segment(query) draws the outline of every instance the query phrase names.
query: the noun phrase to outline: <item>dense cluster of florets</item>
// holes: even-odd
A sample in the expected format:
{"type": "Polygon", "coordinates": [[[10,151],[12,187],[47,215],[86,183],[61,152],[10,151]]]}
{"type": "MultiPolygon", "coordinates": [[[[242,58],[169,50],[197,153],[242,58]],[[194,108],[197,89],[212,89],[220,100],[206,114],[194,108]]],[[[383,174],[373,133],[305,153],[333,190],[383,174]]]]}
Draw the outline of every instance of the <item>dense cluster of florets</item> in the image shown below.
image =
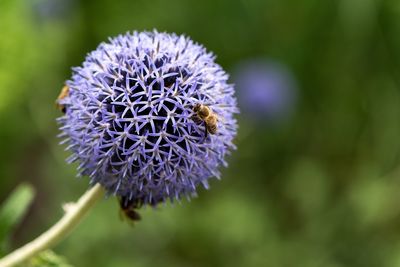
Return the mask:
{"type": "Polygon", "coordinates": [[[179,199],[183,196],[189,197],[196,193],[196,187],[200,184],[207,188],[209,177],[219,177],[219,164],[227,165],[223,157],[234,147],[232,140],[236,133],[237,125],[233,115],[238,111],[233,86],[227,83],[228,76],[220,66],[214,62],[214,56],[206,51],[204,47],[193,42],[187,37],[164,33],[152,32],[134,33],[119,36],[99,45],[99,47],[88,55],[82,67],[74,68],[72,79],[66,82],[69,89],[68,96],[60,101],[66,112],[60,119],[62,134],[69,148],[73,153],[68,162],[78,161],[80,175],[89,175],[92,184],[99,183],[111,194],[126,198],[141,204],[149,204],[154,205],[167,199],[179,199]],[[218,116],[217,131],[214,135],[206,134],[206,128],[204,123],[195,122],[193,106],[199,103],[207,106],[218,116]]]}

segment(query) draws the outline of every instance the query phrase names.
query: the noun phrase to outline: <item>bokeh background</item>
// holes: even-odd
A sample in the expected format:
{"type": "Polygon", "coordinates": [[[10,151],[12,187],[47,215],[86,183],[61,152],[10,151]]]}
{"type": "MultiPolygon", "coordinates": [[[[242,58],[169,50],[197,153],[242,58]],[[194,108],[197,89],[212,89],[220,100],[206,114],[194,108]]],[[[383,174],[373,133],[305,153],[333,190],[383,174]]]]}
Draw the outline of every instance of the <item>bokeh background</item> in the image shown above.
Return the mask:
{"type": "Polygon", "coordinates": [[[111,198],[100,202],[71,235],[53,250],[74,266],[167,266],[313,266],[336,267],[400,266],[400,1],[394,0],[211,0],[194,1],[174,0],[137,1],[124,0],[0,0],[0,200],[4,200],[19,183],[28,181],[36,189],[36,196],[25,218],[14,230],[8,250],[19,246],[35,237],[62,216],[61,204],[78,198],[87,188],[88,180],[75,178],[75,166],[64,163],[68,154],[58,144],[56,118],[60,115],[54,106],[54,101],[73,67],[81,64],[86,54],[107,38],[128,31],[157,30],[187,34],[216,54],[218,63],[231,74],[231,82],[236,84],[241,111],[238,117],[240,128],[236,143],[238,148],[229,159],[229,168],[223,170],[223,180],[211,182],[211,190],[200,190],[198,198],[178,204],[161,206],[156,210],[148,208],[141,212],[143,219],[133,227],[119,218],[117,201],[111,198]]]}

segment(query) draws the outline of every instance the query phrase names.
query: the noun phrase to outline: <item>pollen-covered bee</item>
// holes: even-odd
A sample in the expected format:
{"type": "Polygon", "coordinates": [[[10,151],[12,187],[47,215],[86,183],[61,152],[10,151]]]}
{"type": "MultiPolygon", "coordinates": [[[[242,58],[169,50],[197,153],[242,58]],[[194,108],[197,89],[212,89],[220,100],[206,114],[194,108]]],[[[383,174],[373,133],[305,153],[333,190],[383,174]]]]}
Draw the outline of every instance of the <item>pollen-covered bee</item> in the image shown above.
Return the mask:
{"type": "Polygon", "coordinates": [[[119,202],[121,210],[120,211],[122,216],[129,220],[132,222],[139,221],[141,218],[140,214],[134,209],[136,209],[140,208],[141,204],[136,200],[132,200],[126,197],[121,197],[120,199],[119,197],[119,202]]]}
{"type": "Polygon", "coordinates": [[[196,123],[200,124],[198,123],[204,122],[205,126],[205,137],[207,137],[207,133],[209,132],[211,134],[216,134],[217,130],[217,124],[218,118],[216,114],[211,110],[211,108],[205,105],[198,103],[194,105],[193,110],[195,113],[194,117],[193,115],[193,119],[196,123]]]}
{"type": "Polygon", "coordinates": [[[61,90],[60,94],[59,95],[56,100],[56,106],[60,111],[64,113],[66,112],[66,108],[65,105],[61,104],[60,101],[67,97],[69,94],[69,88],[66,84],[61,90]]]}

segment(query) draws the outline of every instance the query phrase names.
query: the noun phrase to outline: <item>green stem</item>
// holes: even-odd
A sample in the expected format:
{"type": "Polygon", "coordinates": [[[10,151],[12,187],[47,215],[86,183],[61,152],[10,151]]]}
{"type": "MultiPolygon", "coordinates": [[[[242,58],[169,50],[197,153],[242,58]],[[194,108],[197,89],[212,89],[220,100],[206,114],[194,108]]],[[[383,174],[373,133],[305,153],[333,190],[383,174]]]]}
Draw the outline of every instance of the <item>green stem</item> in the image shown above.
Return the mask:
{"type": "Polygon", "coordinates": [[[7,255],[4,258],[0,259],[0,267],[11,267],[22,263],[40,252],[53,246],[66,237],[69,232],[79,223],[84,216],[96,202],[99,199],[104,195],[104,189],[98,184],[97,184],[89,190],[75,203],[68,204],[65,209],[66,211],[63,217],[54,225],[48,230],[32,241],[7,255]]]}

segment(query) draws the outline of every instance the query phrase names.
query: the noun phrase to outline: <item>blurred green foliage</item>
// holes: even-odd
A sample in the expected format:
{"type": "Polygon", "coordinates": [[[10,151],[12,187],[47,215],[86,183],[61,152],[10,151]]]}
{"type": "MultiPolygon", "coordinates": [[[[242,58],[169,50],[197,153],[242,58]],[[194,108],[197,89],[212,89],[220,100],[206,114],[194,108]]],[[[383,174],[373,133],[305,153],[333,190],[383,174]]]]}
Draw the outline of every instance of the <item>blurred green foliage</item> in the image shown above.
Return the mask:
{"type": "Polygon", "coordinates": [[[23,265],[25,264],[25,267],[72,267],[72,266],[68,264],[64,258],[57,255],[52,251],[48,250],[41,252],[39,255],[34,257],[27,262],[28,263],[21,264],[23,265]]]}
{"type": "Polygon", "coordinates": [[[38,194],[27,217],[14,234],[13,247],[19,246],[36,236],[61,216],[61,203],[76,199],[87,189],[87,179],[75,180],[75,167],[63,163],[67,154],[58,144],[55,118],[60,115],[54,107],[54,101],[65,80],[71,76],[70,68],[80,64],[86,54],[109,36],[133,30],[159,30],[186,34],[218,55],[217,62],[230,72],[242,60],[259,57],[276,59],[292,69],[298,82],[300,100],[295,115],[291,120],[272,127],[259,121],[239,118],[240,128],[236,143],[238,148],[229,159],[230,168],[223,170],[223,180],[211,183],[211,190],[198,192],[200,196],[189,203],[161,206],[157,210],[147,209],[141,212],[143,220],[133,227],[119,220],[117,202],[112,198],[102,201],[68,239],[54,249],[57,253],[65,256],[73,266],[307,266],[339,267],[344,266],[400,266],[400,167],[400,2],[396,0],[219,0],[195,1],[173,0],[168,1],[92,0],[1,0],[0,5],[0,198],[4,199],[18,182],[28,181],[34,185],[38,194]]]}
{"type": "Polygon", "coordinates": [[[25,183],[18,186],[4,202],[0,208],[0,255],[4,255],[9,249],[9,239],[12,232],[15,227],[21,222],[29,207],[33,200],[34,194],[34,190],[31,185],[25,183]]]}

